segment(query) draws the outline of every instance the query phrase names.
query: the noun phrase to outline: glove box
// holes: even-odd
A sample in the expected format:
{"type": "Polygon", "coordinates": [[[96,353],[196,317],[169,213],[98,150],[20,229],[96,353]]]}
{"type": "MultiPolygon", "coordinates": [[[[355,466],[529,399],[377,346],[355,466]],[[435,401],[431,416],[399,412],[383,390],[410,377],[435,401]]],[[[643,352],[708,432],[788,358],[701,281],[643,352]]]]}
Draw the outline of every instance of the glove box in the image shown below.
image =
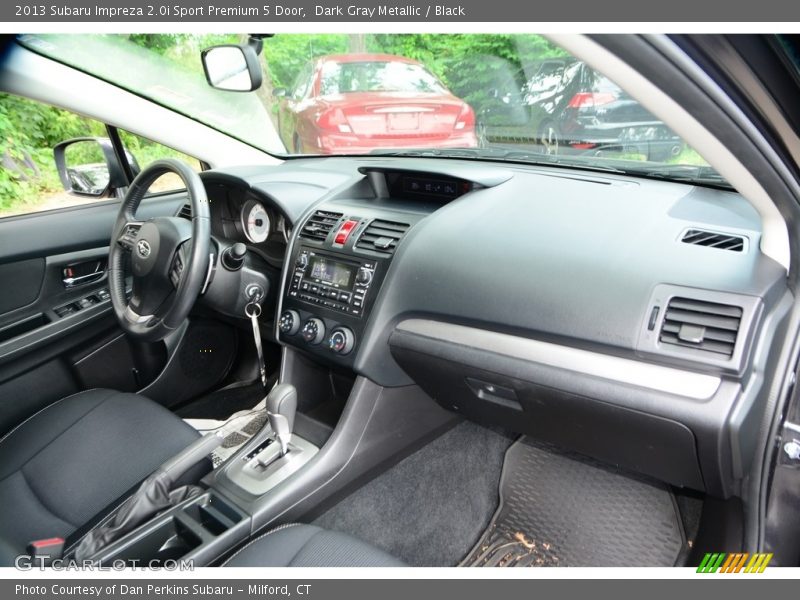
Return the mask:
{"type": "MultiPolygon", "coordinates": [[[[597,387],[598,379],[578,373],[571,373],[519,359],[504,357],[478,347],[471,347],[442,340],[435,340],[401,330],[395,330],[390,339],[391,352],[398,364],[423,390],[445,408],[481,424],[499,426],[678,486],[705,490],[697,455],[695,435],[684,423],[613,403],[614,384],[606,381],[597,387]]],[[[620,385],[620,394],[646,394],[650,392],[620,385]]]]}

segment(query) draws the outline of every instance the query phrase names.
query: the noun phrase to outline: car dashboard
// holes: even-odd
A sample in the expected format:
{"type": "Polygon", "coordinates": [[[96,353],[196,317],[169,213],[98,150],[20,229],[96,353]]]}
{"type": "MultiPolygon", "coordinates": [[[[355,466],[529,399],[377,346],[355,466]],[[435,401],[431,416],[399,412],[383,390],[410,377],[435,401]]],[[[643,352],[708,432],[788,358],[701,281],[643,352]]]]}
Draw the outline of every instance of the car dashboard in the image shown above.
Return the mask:
{"type": "Polygon", "coordinates": [[[281,269],[273,334],[282,345],[318,363],[349,370],[387,388],[417,385],[446,409],[485,424],[499,425],[675,485],[723,497],[738,494],[756,443],[756,433],[767,392],[761,375],[773,352],[770,332],[780,327],[790,304],[784,269],[759,251],[760,215],[734,191],[564,168],[443,159],[335,157],[294,159],[275,167],[246,167],[204,172],[215,235],[247,244],[281,269]],[[257,203],[270,221],[264,240],[247,235],[247,216],[257,203]]]}

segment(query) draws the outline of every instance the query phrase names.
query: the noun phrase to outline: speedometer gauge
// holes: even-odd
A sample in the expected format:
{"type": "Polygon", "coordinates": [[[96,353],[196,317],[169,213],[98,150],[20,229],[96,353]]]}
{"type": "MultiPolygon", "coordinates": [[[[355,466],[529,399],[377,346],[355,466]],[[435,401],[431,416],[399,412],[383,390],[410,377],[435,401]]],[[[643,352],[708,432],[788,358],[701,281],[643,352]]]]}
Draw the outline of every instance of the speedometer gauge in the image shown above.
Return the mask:
{"type": "Polygon", "coordinates": [[[263,243],[267,240],[270,230],[270,222],[268,214],[264,206],[259,202],[253,200],[249,200],[243,205],[241,215],[242,226],[246,236],[249,241],[255,244],[263,243]]]}

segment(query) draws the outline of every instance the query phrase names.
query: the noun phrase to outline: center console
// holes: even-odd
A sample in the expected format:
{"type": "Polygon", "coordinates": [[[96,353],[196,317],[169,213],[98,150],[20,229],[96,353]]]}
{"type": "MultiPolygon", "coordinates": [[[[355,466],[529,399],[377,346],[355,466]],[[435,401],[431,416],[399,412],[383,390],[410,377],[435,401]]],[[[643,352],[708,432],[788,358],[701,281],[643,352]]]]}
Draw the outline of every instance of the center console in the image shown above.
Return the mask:
{"type": "Polygon", "coordinates": [[[354,210],[351,206],[330,203],[307,218],[299,232],[290,256],[281,298],[281,311],[277,326],[279,339],[319,358],[344,366],[352,366],[371,309],[377,297],[397,245],[422,215],[361,207],[354,210]]]}

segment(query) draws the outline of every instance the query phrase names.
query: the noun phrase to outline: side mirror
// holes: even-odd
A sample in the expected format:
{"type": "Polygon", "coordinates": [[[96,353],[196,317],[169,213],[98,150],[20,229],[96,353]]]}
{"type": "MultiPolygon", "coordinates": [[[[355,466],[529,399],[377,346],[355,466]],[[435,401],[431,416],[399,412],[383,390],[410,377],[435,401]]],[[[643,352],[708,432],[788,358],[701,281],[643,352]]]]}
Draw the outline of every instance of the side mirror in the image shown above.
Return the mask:
{"type": "Polygon", "coordinates": [[[124,173],[118,161],[111,141],[106,138],[94,138],[88,137],[68,140],[60,143],[54,147],[54,156],[57,170],[64,189],[76,195],[97,198],[109,195],[112,190],[127,185],[124,173]]]}
{"type": "Polygon", "coordinates": [[[254,47],[250,45],[221,45],[208,48],[202,51],[201,55],[206,79],[209,85],[214,88],[227,91],[248,92],[258,89],[262,82],[262,72],[257,53],[254,47]]]}
{"type": "Polygon", "coordinates": [[[278,87],[273,89],[272,95],[277,98],[283,98],[288,96],[289,92],[287,88],[282,87],[278,87]]]}

